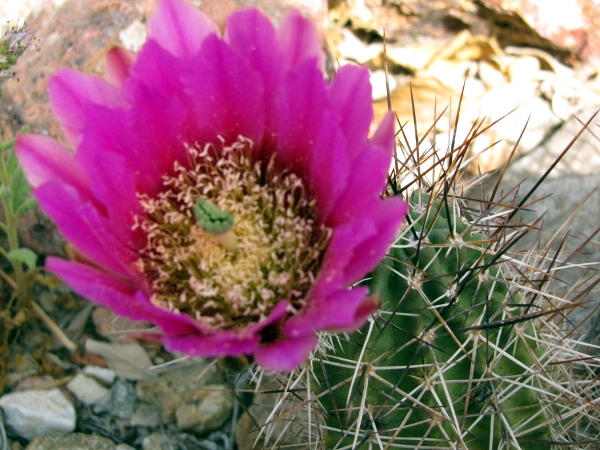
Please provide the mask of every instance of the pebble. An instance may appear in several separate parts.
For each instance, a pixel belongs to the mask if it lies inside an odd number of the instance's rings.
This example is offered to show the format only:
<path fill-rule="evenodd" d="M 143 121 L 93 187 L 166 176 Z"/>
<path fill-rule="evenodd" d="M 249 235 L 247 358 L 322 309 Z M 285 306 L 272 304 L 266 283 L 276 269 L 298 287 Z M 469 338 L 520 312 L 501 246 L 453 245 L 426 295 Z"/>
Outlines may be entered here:
<path fill-rule="evenodd" d="M 109 398 L 110 394 L 110 390 L 104 387 L 93 378 L 82 373 L 78 373 L 66 385 L 69 390 L 76 396 L 78 400 L 85 404 L 92 405 Z"/>
<path fill-rule="evenodd" d="M 156 406 L 147 404 L 148 403 L 139 404 L 134 414 L 131 418 L 130 423 L 131 426 L 138 426 L 151 427 L 158 426 L 161 422 L 161 412 Z"/>
<path fill-rule="evenodd" d="M 72 433 L 62 436 L 46 436 L 37 438 L 28 445 L 25 450 L 111 450 L 115 450 L 115 443 L 109 439 L 95 434 Z"/>
<path fill-rule="evenodd" d="M 106 361 L 108 367 L 116 373 L 119 377 L 131 380 L 139 380 L 147 378 L 149 374 L 148 370 L 153 364 L 145 348 L 138 343 L 110 343 L 102 342 L 91 339 L 85 340 L 85 349 L 87 352 L 102 356 Z"/>
<path fill-rule="evenodd" d="M 224 424 L 231 414 L 234 401 L 232 392 L 223 386 L 216 385 L 212 386 L 206 386 L 205 390 L 199 390 L 190 402 L 180 405 L 176 411 L 177 425 L 179 429 L 193 431 L 197 433 L 204 433 L 217 430 Z"/>
<path fill-rule="evenodd" d="M 233 448 L 227 437 L 222 433 L 212 433 L 205 439 L 199 439 L 188 433 L 178 432 L 170 427 L 167 427 L 160 431 L 156 431 L 145 437 L 142 442 L 142 446 L 143 450 L 178 450 L 182 449 L 207 450 L 224 450 Z M 219 440 L 223 444 L 218 444 Z"/>
<path fill-rule="evenodd" d="M 517 58 L 508 66 L 508 71 L 512 80 L 530 80 L 540 78 L 538 73 L 541 69 L 539 59 L 533 56 L 524 56 Z"/>
<path fill-rule="evenodd" d="M 205 385 L 218 383 L 219 376 L 214 365 L 207 369 L 208 362 L 197 360 L 188 365 L 175 367 L 165 370 L 154 379 L 137 382 L 136 393 L 139 402 L 153 406 L 160 411 L 162 423 L 167 424 L 175 422 L 175 412 L 179 406 L 190 401 L 197 392 Z"/>
<path fill-rule="evenodd" d="M 439 47 L 432 44 L 422 43 L 410 45 L 399 47 L 387 46 L 386 51 L 388 61 L 395 65 L 405 68 L 413 72 L 424 70 L 427 65 L 427 63 L 431 61 L 432 55 L 439 51 Z"/>
<path fill-rule="evenodd" d="M 62 385 L 61 380 L 57 380 L 48 375 L 40 376 L 35 376 L 26 378 L 19 382 L 17 385 L 13 387 L 12 392 L 34 390 L 45 390 L 53 388 Z"/>
<path fill-rule="evenodd" d="M 20 436 L 30 440 L 43 435 L 52 430 L 64 432 L 70 432 L 74 430 L 76 417 L 74 407 L 58 388 L 47 390 L 36 390 L 17 392 L 5 395 L 0 398 L 0 406 L 3 410 L 7 426 Z"/>
<path fill-rule="evenodd" d="M 116 375 L 114 371 L 108 368 L 100 367 L 98 366 L 88 365 L 84 367 L 83 372 L 87 375 L 91 376 L 105 383 L 111 384 L 115 381 Z"/>
<path fill-rule="evenodd" d="M 504 85 L 507 80 L 504 73 L 500 70 L 499 70 L 498 66 L 488 61 L 480 61 L 478 64 L 478 78 L 481 79 L 484 84 L 487 88 L 491 88 L 497 86 Z"/>
<path fill-rule="evenodd" d="M 133 415 L 136 409 L 137 404 L 137 400 L 135 388 L 131 383 L 123 380 L 118 380 L 111 388 L 111 398 L 112 408 L 110 409 L 110 413 L 120 418 L 126 419 L 130 419 Z"/>
<path fill-rule="evenodd" d="M 110 393 L 110 397 L 104 401 L 97 404 L 94 408 L 94 413 L 100 413 L 107 412 L 112 415 L 122 419 L 130 419 L 133 417 L 137 407 L 137 399 L 135 387 L 130 382 L 123 380 L 119 380 L 111 386 Z"/>
<path fill-rule="evenodd" d="M 441 81 L 446 86 L 452 89 L 457 93 L 461 92 L 462 88 L 465 83 L 465 77 L 469 76 L 477 72 L 477 65 L 475 62 L 467 60 L 466 61 L 456 62 L 444 60 L 438 60 L 427 66 L 427 71 L 423 71 L 423 75 L 429 75 Z M 466 88 L 471 89 L 479 83 L 473 83 L 474 79 L 469 79 Z M 484 89 L 483 86 L 477 90 L 481 91 Z M 467 98 L 472 96 L 467 94 Z M 472 84 L 471 88 L 468 84 Z"/>
<path fill-rule="evenodd" d="M 168 436 L 163 433 L 159 432 L 154 432 L 143 439 L 142 446 L 143 450 L 176 450 L 176 448 L 171 442 Z"/>

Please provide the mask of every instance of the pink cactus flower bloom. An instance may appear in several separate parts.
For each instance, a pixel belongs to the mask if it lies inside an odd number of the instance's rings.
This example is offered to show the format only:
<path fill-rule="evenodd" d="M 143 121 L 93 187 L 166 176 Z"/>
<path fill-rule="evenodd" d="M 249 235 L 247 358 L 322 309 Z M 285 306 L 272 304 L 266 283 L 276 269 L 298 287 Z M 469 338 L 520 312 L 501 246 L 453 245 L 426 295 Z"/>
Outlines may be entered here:
<path fill-rule="evenodd" d="M 286 13 L 277 29 L 259 10 L 251 9 L 230 14 L 223 38 L 215 24 L 184 0 L 160 0 L 148 25 L 148 39 L 138 54 L 115 48 L 107 56 L 106 79 L 63 69 L 49 81 L 50 101 L 74 153 L 47 136 L 24 134 L 18 138 L 17 153 L 41 207 L 54 219 L 61 231 L 83 257 L 74 262 L 50 257 L 46 265 L 82 296 L 134 320 L 155 323 L 166 348 L 193 356 L 249 356 L 266 370 L 292 370 L 304 361 L 318 343 L 316 331 L 352 331 L 363 325 L 379 303 L 364 287 L 352 287 L 380 262 L 406 213 L 406 203 L 396 198 L 380 199 L 394 146 L 393 116 L 389 113 L 369 140 L 369 130 L 373 117 L 368 70 L 353 66 L 341 67 L 330 84 L 323 77 L 324 58 L 314 26 L 297 12 Z"/>

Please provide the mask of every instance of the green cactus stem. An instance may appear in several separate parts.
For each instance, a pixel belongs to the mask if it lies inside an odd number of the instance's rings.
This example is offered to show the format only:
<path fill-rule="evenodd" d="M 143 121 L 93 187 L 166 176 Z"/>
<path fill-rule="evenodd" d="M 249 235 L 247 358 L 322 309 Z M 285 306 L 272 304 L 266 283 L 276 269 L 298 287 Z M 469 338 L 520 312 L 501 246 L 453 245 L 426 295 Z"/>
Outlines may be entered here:
<path fill-rule="evenodd" d="M 320 387 L 342 385 L 319 398 L 325 411 L 342 411 L 340 416 L 329 414 L 326 418 L 328 448 L 370 448 L 375 433 L 383 445 L 393 442 L 405 447 L 490 449 L 501 448 L 501 442 L 535 442 L 538 449 L 550 449 L 550 431 L 545 411 L 538 397 L 532 374 L 542 369 L 535 364 L 539 350 L 531 323 L 517 321 L 531 305 L 523 304 L 518 295 L 511 294 L 507 281 L 493 261 L 495 253 L 477 224 L 469 224 L 462 215 L 460 206 L 417 190 L 410 200 L 409 227 L 391 250 L 387 259 L 373 274 L 369 284 L 381 297 L 382 307 L 377 317 L 362 330 L 341 343 L 334 353 L 342 361 L 360 361 L 360 364 L 315 365 L 314 370 Z"/>

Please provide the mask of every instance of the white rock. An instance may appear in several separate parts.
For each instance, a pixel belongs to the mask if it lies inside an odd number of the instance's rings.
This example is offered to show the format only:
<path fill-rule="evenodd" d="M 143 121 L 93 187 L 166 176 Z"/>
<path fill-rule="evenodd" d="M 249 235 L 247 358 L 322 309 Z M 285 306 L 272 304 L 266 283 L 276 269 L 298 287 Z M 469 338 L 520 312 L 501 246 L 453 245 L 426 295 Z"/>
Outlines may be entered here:
<path fill-rule="evenodd" d="M 539 59 L 533 56 L 525 56 L 515 60 L 512 64 L 509 65 L 508 70 L 512 81 L 533 80 L 538 79 L 540 75 L 538 73 L 540 70 L 540 63 Z"/>
<path fill-rule="evenodd" d="M 353 18 L 363 22 L 368 23 L 373 21 L 373 15 L 371 11 L 367 6 L 365 0 L 351 0 L 348 2 L 349 12 L 350 16 Z"/>
<path fill-rule="evenodd" d="M 372 97 L 374 101 L 382 99 L 387 98 L 387 94 L 386 79 L 385 71 L 381 70 L 378 70 L 371 73 L 370 77 L 370 81 L 372 86 Z M 390 75 L 388 75 L 389 89 L 391 93 L 397 86 L 395 79 Z"/>
<path fill-rule="evenodd" d="M 494 87 L 477 100 L 477 108 L 481 111 L 483 115 L 490 118 L 490 120 L 495 121 L 511 111 L 520 107 L 527 101 L 533 97 L 538 97 L 537 91 L 539 83 L 532 81 L 520 81 Z"/>
<path fill-rule="evenodd" d="M 362 64 L 380 55 L 384 47 L 382 43 L 368 44 L 370 45 L 365 44 L 348 29 L 342 29 L 341 33 L 343 36 L 344 40 L 338 44 L 338 50 L 342 58 L 352 60 L 361 64 Z"/>
<path fill-rule="evenodd" d="M 504 86 L 498 86 L 490 90 L 477 101 L 476 106 L 481 112 L 482 116 L 488 117 L 490 121 L 495 121 L 508 114 L 493 127 L 494 131 L 505 140 L 510 143 L 515 143 L 519 138 L 525 124 L 529 121 L 519 146 L 520 152 L 528 152 L 538 145 L 549 129 L 562 121 L 553 113 L 550 103 L 538 96 L 536 87 L 538 83 L 534 81 L 521 81 L 511 83 Z"/>
<path fill-rule="evenodd" d="M 88 352 L 97 354 L 105 358 L 108 366 L 120 377 L 131 380 L 141 380 L 147 378 L 149 374 L 148 369 L 152 366 L 152 362 L 145 349 L 139 343 L 128 343 L 124 344 L 114 343 L 108 343 L 87 339 L 85 343 L 85 348 Z"/>
<path fill-rule="evenodd" d="M 110 398 L 110 390 L 101 385 L 93 378 L 79 372 L 74 378 L 69 381 L 66 386 L 80 401 L 86 404 L 94 404 L 102 400 Z"/>
<path fill-rule="evenodd" d="M 386 53 L 389 60 L 396 64 L 414 71 L 418 71 L 423 70 L 431 59 L 435 52 L 439 50 L 439 47 L 431 44 L 420 44 L 420 45 L 397 47 L 393 47 L 389 45 L 386 48 Z"/>
<path fill-rule="evenodd" d="M 43 435 L 50 431 L 71 432 L 75 429 L 76 416 L 74 407 L 57 387 L 50 390 L 33 390 L 11 393 L 0 398 L 0 407 L 4 412 L 6 424 L 17 434 L 26 439 L 30 440 Z"/>
<path fill-rule="evenodd" d="M 507 80 L 504 75 L 499 69 L 499 68 L 487 61 L 480 61 L 478 64 L 478 73 L 479 77 L 482 81 L 486 87 L 492 87 L 506 84 Z"/>
<path fill-rule="evenodd" d="M 144 42 L 146 41 L 147 33 L 145 24 L 138 20 L 136 20 L 130 24 L 130 26 L 123 30 L 119 33 L 119 37 L 124 48 L 136 52 L 140 50 Z"/>
<path fill-rule="evenodd" d="M 97 366 L 89 365 L 84 367 L 83 372 L 84 373 L 106 383 L 111 384 L 113 383 L 116 377 L 116 373 L 112 370 L 108 368 L 101 367 Z"/>
<path fill-rule="evenodd" d="M 430 76 L 437 79 L 445 85 L 453 89 L 455 93 L 460 93 L 465 83 L 465 78 L 470 78 L 466 85 L 466 89 L 473 89 L 476 84 L 472 76 L 477 73 L 477 63 L 473 61 L 467 60 L 458 62 L 443 60 L 437 60 L 428 66 L 426 70 L 421 73 L 421 76 Z M 484 92 L 483 82 L 481 87 L 476 90 Z M 471 98 L 475 95 L 465 93 L 467 98 Z"/>
<path fill-rule="evenodd" d="M 158 426 L 161 422 L 161 411 L 156 406 L 143 403 L 137 406 L 137 408 L 134 414 L 130 420 L 130 426 L 140 426 L 151 427 Z"/>

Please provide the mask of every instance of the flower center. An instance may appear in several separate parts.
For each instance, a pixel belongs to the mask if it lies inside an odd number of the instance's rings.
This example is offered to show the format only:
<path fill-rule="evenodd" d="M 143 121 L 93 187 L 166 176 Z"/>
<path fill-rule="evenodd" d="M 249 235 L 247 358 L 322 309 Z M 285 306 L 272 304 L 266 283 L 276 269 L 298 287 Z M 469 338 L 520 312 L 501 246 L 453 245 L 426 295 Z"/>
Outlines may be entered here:
<path fill-rule="evenodd" d="M 251 158 L 253 143 L 240 137 L 234 144 L 219 149 L 210 144 L 202 148 L 188 147 L 189 162 L 186 167 L 176 161 L 173 175 L 163 177 L 164 190 L 153 199 L 143 194 L 138 195 L 145 215 L 136 217 L 136 225 L 148 234 L 147 246 L 141 251 L 138 266 L 152 287 L 151 302 L 169 311 L 185 313 L 202 323 L 215 328 L 240 329 L 265 319 L 280 300 L 288 300 L 288 313 L 293 314 L 304 307 L 305 301 L 330 240 L 331 230 L 315 221 L 315 200 L 310 198 L 301 178 L 290 172 L 276 173 L 273 160 L 253 162 Z"/>

